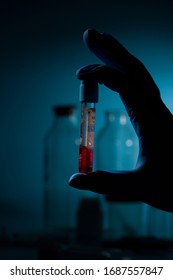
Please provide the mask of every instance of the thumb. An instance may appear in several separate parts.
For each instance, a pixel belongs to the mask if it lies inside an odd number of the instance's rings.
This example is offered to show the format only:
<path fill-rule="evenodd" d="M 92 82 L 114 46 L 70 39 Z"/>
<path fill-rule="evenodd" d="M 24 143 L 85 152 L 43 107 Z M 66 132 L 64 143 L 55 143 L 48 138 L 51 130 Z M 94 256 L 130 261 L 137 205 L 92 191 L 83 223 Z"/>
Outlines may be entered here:
<path fill-rule="evenodd" d="M 72 175 L 69 181 L 69 185 L 75 188 L 83 190 L 89 190 L 96 193 L 101 194 L 107 195 L 112 197 L 114 201 L 129 201 L 140 200 L 143 196 L 140 189 L 139 190 L 139 185 L 141 181 L 142 174 L 139 173 L 141 172 L 136 170 L 134 171 L 121 171 L 117 172 L 99 171 L 95 171 L 91 173 L 86 174 L 82 173 L 77 173 Z"/>

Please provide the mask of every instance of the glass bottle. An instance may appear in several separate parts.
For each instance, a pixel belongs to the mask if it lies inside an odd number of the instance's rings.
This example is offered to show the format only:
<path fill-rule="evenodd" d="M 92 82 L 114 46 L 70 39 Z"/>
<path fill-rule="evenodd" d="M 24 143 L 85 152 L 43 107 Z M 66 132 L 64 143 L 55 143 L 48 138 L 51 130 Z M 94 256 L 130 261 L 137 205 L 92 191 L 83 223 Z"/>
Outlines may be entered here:
<path fill-rule="evenodd" d="M 78 170 L 78 163 L 79 136 L 75 106 L 71 105 L 63 106 L 65 105 L 59 106 L 54 105 L 52 109 L 53 113 L 53 120 L 52 127 L 47 132 L 44 139 L 44 220 L 45 232 L 67 237 L 76 227 L 76 218 L 80 194 L 80 191 L 69 187 L 68 183 L 70 176 Z"/>
<path fill-rule="evenodd" d="M 117 111 L 109 111 L 105 112 L 105 122 L 103 126 L 99 132 L 97 136 L 96 147 L 96 168 L 100 170 L 115 171 L 127 171 L 132 170 L 135 166 L 138 154 L 138 140 L 136 135 L 125 111 L 121 110 Z M 109 238 L 114 239 L 128 236 L 132 236 L 138 234 L 140 228 L 141 218 L 142 212 L 141 203 L 123 201 L 121 202 L 117 202 L 113 201 L 112 202 L 110 198 L 103 202 L 104 206 L 103 207 L 106 214 L 105 219 L 105 228 Z"/>
<path fill-rule="evenodd" d="M 146 236 L 149 238 L 155 239 L 158 240 L 158 239 L 163 240 L 171 240 L 173 237 L 172 225 L 173 217 L 173 213 L 170 213 L 156 208 L 149 205 L 146 205 Z"/>
<path fill-rule="evenodd" d="M 138 151 L 138 144 L 137 137 L 134 132 L 128 119 L 126 112 L 122 110 L 118 111 L 109 111 L 105 112 L 105 122 L 103 126 L 99 132 L 97 138 L 97 151 L 98 149 L 97 156 L 97 168 L 102 169 L 111 170 L 130 170 L 134 168 L 137 159 Z"/>

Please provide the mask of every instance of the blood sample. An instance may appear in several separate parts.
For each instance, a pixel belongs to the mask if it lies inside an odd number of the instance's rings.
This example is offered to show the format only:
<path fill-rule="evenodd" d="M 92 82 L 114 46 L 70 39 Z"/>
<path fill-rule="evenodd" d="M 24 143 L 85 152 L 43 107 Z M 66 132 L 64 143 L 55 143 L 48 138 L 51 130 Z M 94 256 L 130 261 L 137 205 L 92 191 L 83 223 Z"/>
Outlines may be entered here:
<path fill-rule="evenodd" d="M 96 108 L 96 104 L 98 101 L 98 84 L 96 80 L 89 78 L 91 79 L 86 79 L 81 81 L 80 90 L 81 113 L 80 128 L 80 136 L 79 157 L 79 172 L 85 173 L 89 173 L 92 172 L 93 168 L 94 150 L 94 140 L 95 120 Z"/>

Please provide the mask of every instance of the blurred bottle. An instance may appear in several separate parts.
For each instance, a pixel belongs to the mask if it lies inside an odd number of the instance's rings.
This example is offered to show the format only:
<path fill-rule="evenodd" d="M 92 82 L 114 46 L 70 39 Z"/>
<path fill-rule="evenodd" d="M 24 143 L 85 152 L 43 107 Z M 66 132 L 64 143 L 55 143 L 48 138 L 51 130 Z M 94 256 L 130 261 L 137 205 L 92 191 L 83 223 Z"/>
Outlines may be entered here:
<path fill-rule="evenodd" d="M 44 141 L 44 223 L 46 232 L 66 236 L 76 228 L 76 218 L 80 194 L 80 191 L 69 187 L 68 183 L 70 176 L 78 170 L 78 165 L 79 135 L 77 122 L 76 109 L 74 105 L 60 106 L 55 105 L 52 109 L 53 113 L 53 121 L 52 126 L 46 133 Z"/>
<path fill-rule="evenodd" d="M 146 235 L 147 237 L 152 238 L 164 240 L 169 240 L 173 239 L 173 213 L 166 212 L 148 205 L 145 206 L 146 210 Z"/>
<path fill-rule="evenodd" d="M 134 132 L 128 119 L 127 115 L 124 111 L 120 110 L 121 111 L 109 111 L 105 112 L 105 122 L 102 128 L 98 134 L 97 149 L 98 149 L 97 158 L 97 166 L 99 169 L 114 170 L 130 170 L 134 168 L 137 159 L 138 151 L 138 144 L 137 137 Z"/>
<path fill-rule="evenodd" d="M 102 241 L 103 225 L 103 215 L 100 201 L 99 197 L 95 196 L 90 197 L 85 195 L 81 200 L 79 206 L 77 216 L 77 242 L 82 246 L 100 246 Z"/>
<path fill-rule="evenodd" d="M 118 111 L 111 111 L 105 112 L 105 122 L 102 129 L 100 131 L 97 136 L 96 147 L 96 168 L 101 170 L 114 171 L 126 171 L 134 169 L 137 160 L 138 152 L 138 140 L 126 113 L 122 110 Z M 108 234 L 109 238 L 119 238 L 129 236 L 134 236 L 138 234 L 141 227 L 141 222 L 142 208 L 141 204 L 133 201 L 128 201 L 128 198 L 124 200 L 120 201 L 116 201 L 116 198 L 106 197 L 106 202 L 103 203 L 104 212 L 106 216 L 105 219 L 105 226 L 108 230 Z M 120 188 L 123 186 L 117 186 L 115 181 L 115 188 Z"/>

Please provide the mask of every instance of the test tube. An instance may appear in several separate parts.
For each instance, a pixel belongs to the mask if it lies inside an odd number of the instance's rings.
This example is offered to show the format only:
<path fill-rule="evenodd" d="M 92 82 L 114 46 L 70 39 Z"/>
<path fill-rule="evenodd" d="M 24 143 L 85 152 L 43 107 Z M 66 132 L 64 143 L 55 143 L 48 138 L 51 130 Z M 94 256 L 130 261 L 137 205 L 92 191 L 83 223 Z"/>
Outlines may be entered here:
<path fill-rule="evenodd" d="M 93 171 L 94 148 L 94 142 L 95 122 L 96 108 L 96 104 L 98 101 L 98 84 L 96 80 L 89 78 L 86 79 L 81 81 L 80 88 L 80 95 L 81 109 L 80 130 L 80 135 L 79 156 L 79 172 L 85 173 L 89 173 Z"/>

